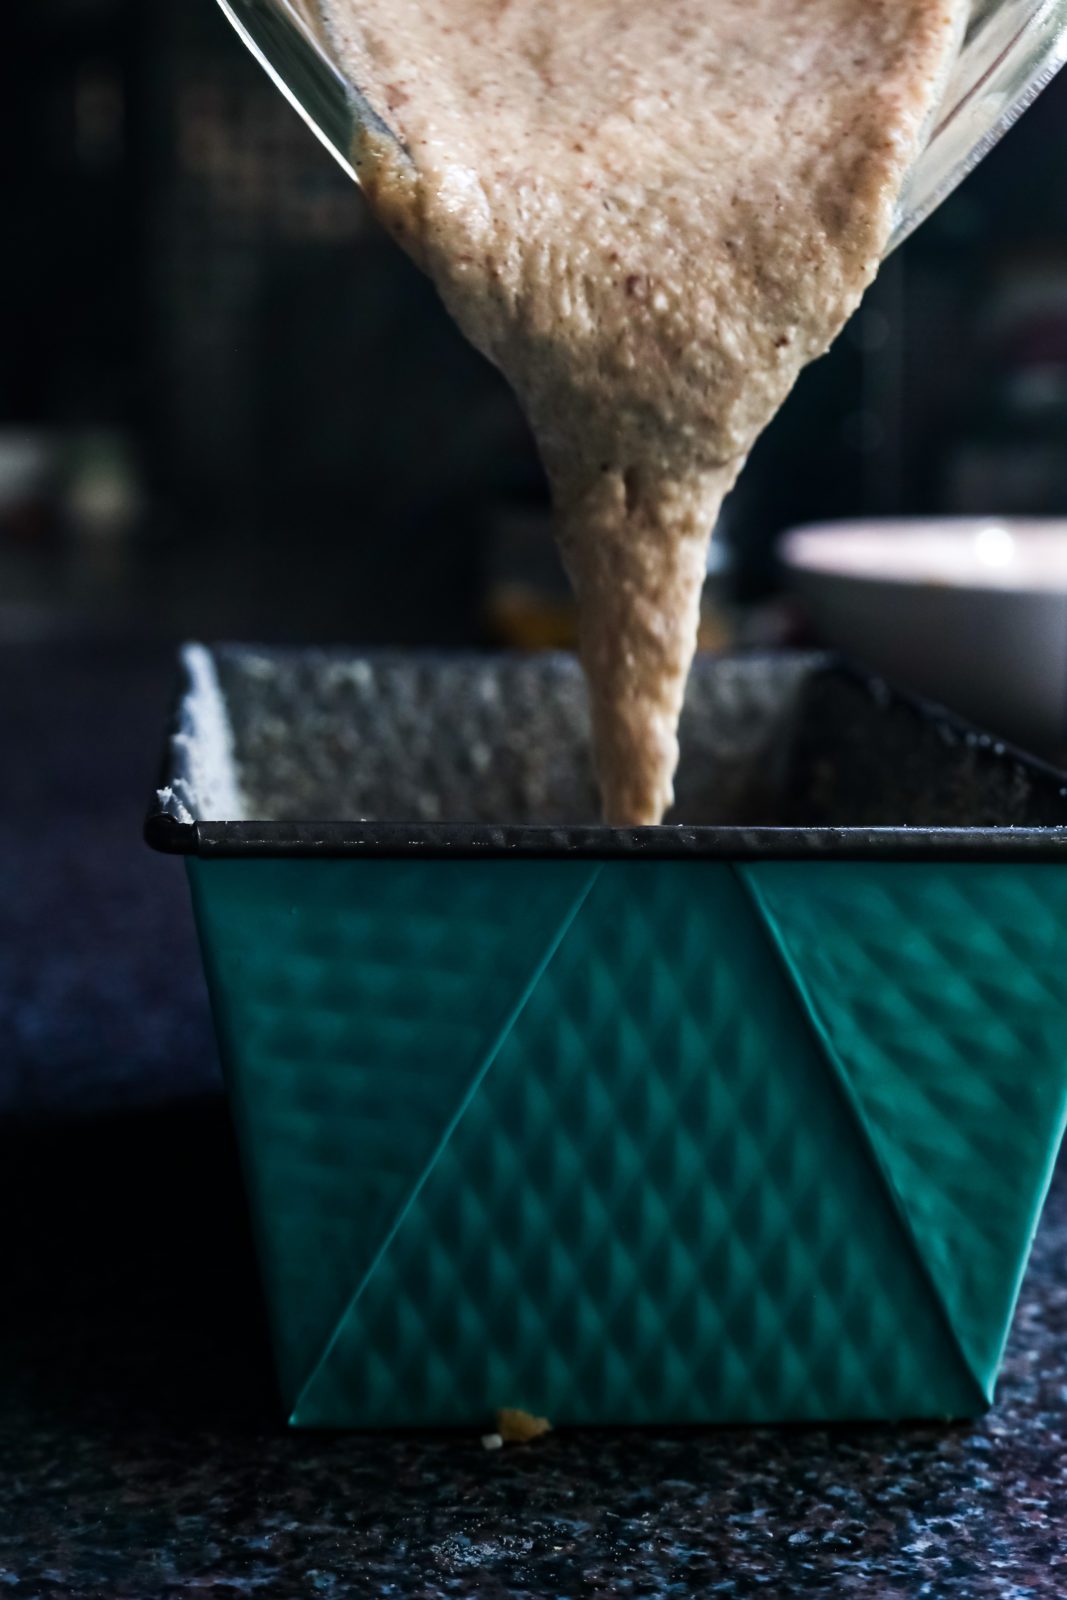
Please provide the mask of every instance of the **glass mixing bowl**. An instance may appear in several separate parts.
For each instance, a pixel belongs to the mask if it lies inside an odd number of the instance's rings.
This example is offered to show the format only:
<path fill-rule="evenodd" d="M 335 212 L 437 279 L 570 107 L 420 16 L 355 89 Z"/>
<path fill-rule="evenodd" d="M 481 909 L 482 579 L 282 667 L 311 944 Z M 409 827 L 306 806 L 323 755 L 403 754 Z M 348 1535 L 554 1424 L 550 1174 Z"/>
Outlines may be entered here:
<path fill-rule="evenodd" d="M 1067 0 L 974 0 L 964 45 L 925 146 L 904 187 L 889 250 L 902 242 L 940 203 L 995 144 L 1067 60 Z M 221 7 L 253 54 L 351 178 L 357 178 L 350 157 L 357 126 L 385 127 L 357 87 L 350 82 L 335 61 L 312 0 L 220 0 Z"/>

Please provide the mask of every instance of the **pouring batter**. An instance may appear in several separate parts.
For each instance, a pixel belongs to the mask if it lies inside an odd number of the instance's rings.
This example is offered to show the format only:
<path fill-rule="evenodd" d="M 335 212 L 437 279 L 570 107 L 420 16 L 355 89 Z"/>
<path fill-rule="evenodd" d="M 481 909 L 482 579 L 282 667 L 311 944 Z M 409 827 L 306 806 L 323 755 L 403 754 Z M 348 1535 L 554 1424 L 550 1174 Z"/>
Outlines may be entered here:
<path fill-rule="evenodd" d="M 827 349 L 873 277 L 891 233 L 895 203 L 957 50 L 969 0 L 319 0 L 339 56 L 395 138 L 364 133 L 354 159 L 370 202 L 397 239 L 430 274 L 465 334 L 508 375 L 532 423 L 551 484 L 561 550 L 579 600 L 582 655 L 590 687 L 596 758 L 606 820 L 616 824 L 656 824 L 671 803 L 680 709 L 695 645 L 709 530 L 755 439 L 785 398 L 803 365 Z"/>

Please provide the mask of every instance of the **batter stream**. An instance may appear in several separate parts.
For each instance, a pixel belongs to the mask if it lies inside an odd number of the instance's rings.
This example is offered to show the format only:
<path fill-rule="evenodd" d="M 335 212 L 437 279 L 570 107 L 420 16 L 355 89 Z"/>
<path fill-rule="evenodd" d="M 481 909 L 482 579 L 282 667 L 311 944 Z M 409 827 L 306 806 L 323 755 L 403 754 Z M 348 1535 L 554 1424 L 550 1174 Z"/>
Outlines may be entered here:
<path fill-rule="evenodd" d="M 828 347 L 874 275 L 892 230 L 895 202 L 934 110 L 961 36 L 968 0 L 318 0 L 340 59 L 399 141 L 366 132 L 354 156 L 366 194 L 385 225 L 430 275 L 466 336 L 507 374 L 529 416 L 550 479 L 561 551 L 579 600 L 582 656 L 590 688 L 597 765 L 606 820 L 618 824 L 656 824 L 671 803 L 679 714 L 695 645 L 709 530 L 755 439 L 780 405 L 804 365 Z"/>

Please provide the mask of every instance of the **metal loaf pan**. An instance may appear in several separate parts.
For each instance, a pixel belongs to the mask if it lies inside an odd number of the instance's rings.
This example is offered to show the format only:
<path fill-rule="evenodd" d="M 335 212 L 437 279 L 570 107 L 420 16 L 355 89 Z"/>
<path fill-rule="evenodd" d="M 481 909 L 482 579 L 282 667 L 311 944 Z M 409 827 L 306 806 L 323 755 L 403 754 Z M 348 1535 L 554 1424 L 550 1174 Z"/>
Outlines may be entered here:
<path fill-rule="evenodd" d="M 970 1415 L 989 1404 L 1024 1265 L 1063 1128 L 1067 1086 L 1067 777 L 827 656 L 766 656 L 698 662 L 686 706 L 675 818 L 659 829 L 609 829 L 597 823 L 582 677 L 566 657 L 467 658 L 191 647 L 147 838 L 185 855 L 256 1226 L 285 1409 L 295 1425 L 481 1425 L 496 1406 L 521 1406 L 563 1423 L 750 1422 Z"/>

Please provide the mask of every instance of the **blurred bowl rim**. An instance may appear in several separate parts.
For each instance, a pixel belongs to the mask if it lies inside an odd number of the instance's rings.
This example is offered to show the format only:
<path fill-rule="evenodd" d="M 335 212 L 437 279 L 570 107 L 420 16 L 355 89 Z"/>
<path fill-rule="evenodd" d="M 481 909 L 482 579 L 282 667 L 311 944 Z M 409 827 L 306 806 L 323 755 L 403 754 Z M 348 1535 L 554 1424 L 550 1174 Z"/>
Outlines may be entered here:
<path fill-rule="evenodd" d="M 918 590 L 949 589 L 962 594 L 991 594 L 1067 600 L 1067 517 L 968 514 L 951 516 L 879 517 L 846 518 L 795 525 L 783 533 L 777 550 L 780 563 L 791 573 L 865 586 Z M 1036 541 L 1056 552 L 1058 569 L 1043 580 L 1030 567 L 1012 570 L 1012 555 Z M 887 539 L 908 549 L 924 548 L 928 564 L 909 571 L 877 563 Z M 938 571 L 932 559 L 935 540 L 942 551 L 967 552 L 974 565 Z M 848 548 L 854 559 L 858 534 L 875 540 L 869 563 L 833 561 L 835 550 Z M 986 538 L 986 557 L 979 555 L 981 538 Z"/>

